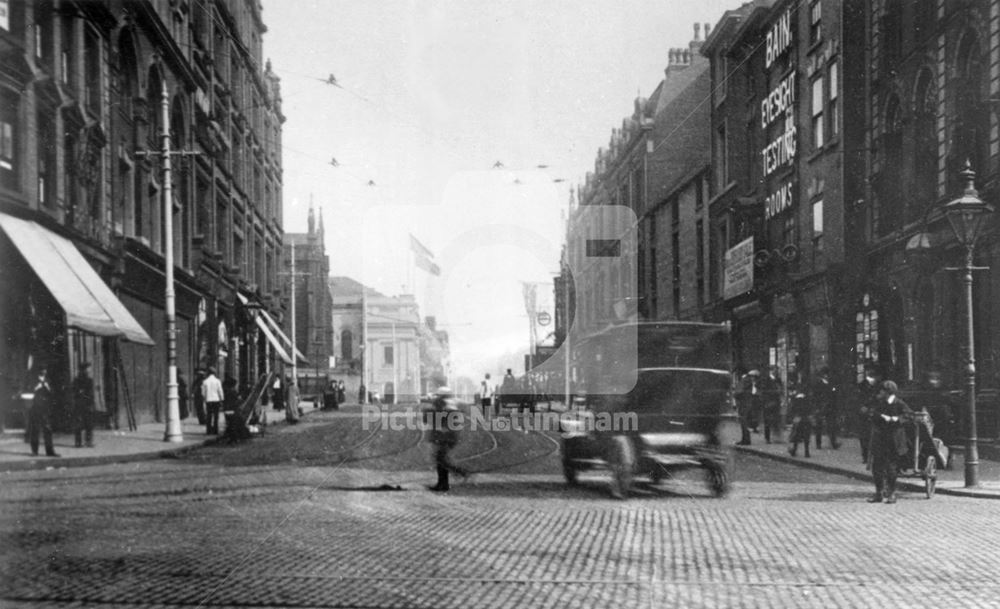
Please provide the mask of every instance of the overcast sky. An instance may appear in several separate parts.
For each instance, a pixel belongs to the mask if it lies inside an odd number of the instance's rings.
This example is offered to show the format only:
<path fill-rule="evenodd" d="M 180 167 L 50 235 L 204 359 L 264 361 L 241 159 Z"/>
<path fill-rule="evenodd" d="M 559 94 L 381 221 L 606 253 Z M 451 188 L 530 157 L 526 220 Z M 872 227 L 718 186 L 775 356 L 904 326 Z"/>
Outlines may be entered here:
<path fill-rule="evenodd" d="M 543 282 L 537 289 L 551 303 L 551 278 L 557 271 L 563 216 L 571 190 L 593 167 L 597 151 L 632 110 L 636 95 L 649 96 L 662 78 L 670 48 L 686 46 L 694 34 L 694 23 L 715 25 L 724 10 L 738 6 L 739 0 L 419 0 L 264 0 L 264 54 L 282 80 L 284 123 L 284 196 L 286 232 L 305 232 L 310 199 L 324 216 L 332 274 L 351 276 L 389 295 L 416 293 L 423 315 L 434 314 L 451 334 L 455 368 L 480 377 L 495 354 L 527 351 L 528 331 L 521 282 Z M 433 278 L 412 266 L 408 234 L 412 234 L 432 251 L 443 275 Z"/>

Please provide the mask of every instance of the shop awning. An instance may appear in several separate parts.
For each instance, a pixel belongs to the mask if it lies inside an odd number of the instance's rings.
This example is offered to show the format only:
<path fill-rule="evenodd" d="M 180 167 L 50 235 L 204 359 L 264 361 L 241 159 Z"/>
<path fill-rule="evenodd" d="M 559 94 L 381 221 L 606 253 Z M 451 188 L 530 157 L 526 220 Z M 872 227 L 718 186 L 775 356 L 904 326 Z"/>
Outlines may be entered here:
<path fill-rule="evenodd" d="M 141 326 L 90 265 L 72 242 L 33 222 L 0 213 L 0 226 L 66 314 L 66 326 L 99 336 L 116 337 L 140 344 L 151 345 L 155 344 Z"/>
<path fill-rule="evenodd" d="M 286 365 L 291 365 L 293 362 L 283 347 L 281 343 L 273 333 L 268 326 L 262 315 L 258 315 L 255 320 L 257 325 L 263 333 L 272 347 L 281 359 Z"/>
<path fill-rule="evenodd" d="M 256 322 L 270 342 L 276 349 L 284 362 L 290 366 L 292 363 L 289 354 L 294 350 L 299 363 L 309 364 L 309 362 L 301 352 L 296 348 L 292 346 L 291 341 L 269 314 L 265 310 L 260 309 L 256 318 Z M 249 299 L 237 291 L 238 300 L 245 306 L 249 304 Z"/>

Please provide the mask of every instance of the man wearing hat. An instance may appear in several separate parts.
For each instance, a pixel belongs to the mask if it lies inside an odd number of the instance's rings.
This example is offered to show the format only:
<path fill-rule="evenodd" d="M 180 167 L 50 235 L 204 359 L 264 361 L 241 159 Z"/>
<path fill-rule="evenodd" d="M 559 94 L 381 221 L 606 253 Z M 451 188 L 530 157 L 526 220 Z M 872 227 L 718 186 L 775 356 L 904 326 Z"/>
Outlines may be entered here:
<path fill-rule="evenodd" d="M 75 439 L 75 447 L 82 448 L 85 440 L 87 447 L 94 447 L 93 432 L 93 425 L 95 401 L 94 394 L 94 383 L 89 374 L 91 366 L 90 362 L 85 361 L 79 364 L 77 376 L 73 380 L 72 384 L 73 408 Z"/>
<path fill-rule="evenodd" d="M 29 411 L 27 435 L 33 456 L 38 455 L 40 433 L 43 437 L 46 455 L 50 457 L 60 457 L 54 449 L 51 422 L 50 418 L 54 400 L 54 395 L 49 383 L 46 369 L 42 367 L 37 370 L 37 382 L 33 389 L 33 400 Z"/>
<path fill-rule="evenodd" d="M 449 458 L 449 452 L 457 444 L 461 414 L 451 400 L 453 394 L 450 388 L 444 386 L 437 389 L 432 408 L 425 412 L 425 417 L 430 427 L 430 440 L 435 446 L 435 459 L 437 475 L 437 484 L 429 489 L 433 491 L 443 492 L 450 490 L 449 477 L 449 472 L 454 472 L 463 477 L 467 477 L 468 472 L 452 463 Z"/>
<path fill-rule="evenodd" d="M 872 460 L 872 470 L 876 493 L 868 501 L 872 503 L 884 502 L 888 504 L 896 503 L 895 492 L 899 458 L 906 455 L 908 450 L 905 426 L 906 421 L 913 415 L 913 411 L 897 396 L 898 388 L 895 382 L 887 380 L 881 383 L 877 396 L 877 404 L 871 418 L 872 431 L 871 436 L 870 453 Z"/>

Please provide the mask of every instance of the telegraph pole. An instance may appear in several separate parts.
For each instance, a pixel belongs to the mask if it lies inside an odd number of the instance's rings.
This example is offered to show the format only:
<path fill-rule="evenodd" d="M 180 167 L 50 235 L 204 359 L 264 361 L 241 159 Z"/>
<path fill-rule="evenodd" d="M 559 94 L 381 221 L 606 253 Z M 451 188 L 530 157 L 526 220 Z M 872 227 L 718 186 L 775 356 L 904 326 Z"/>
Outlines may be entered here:
<path fill-rule="evenodd" d="M 200 153 L 193 151 L 172 151 L 169 124 L 169 96 L 166 82 L 164 78 L 161 82 L 161 93 L 162 147 L 160 151 L 139 150 L 134 153 L 139 157 L 159 155 L 162 160 L 163 186 L 163 217 L 165 237 L 165 311 L 167 350 L 167 395 L 165 442 L 183 442 L 182 428 L 180 420 L 176 357 L 176 328 L 173 239 L 173 225 L 172 174 L 171 155 L 192 156 Z"/>
<path fill-rule="evenodd" d="M 291 356 L 292 364 L 292 378 L 289 390 L 289 403 L 286 407 L 286 420 L 290 422 L 297 422 L 299 417 L 298 408 L 297 346 L 296 319 L 296 301 L 297 281 L 295 249 L 295 244 L 293 240 L 290 244 L 291 259 L 290 263 L 291 293 L 290 297 L 291 315 L 291 340 L 292 352 Z"/>

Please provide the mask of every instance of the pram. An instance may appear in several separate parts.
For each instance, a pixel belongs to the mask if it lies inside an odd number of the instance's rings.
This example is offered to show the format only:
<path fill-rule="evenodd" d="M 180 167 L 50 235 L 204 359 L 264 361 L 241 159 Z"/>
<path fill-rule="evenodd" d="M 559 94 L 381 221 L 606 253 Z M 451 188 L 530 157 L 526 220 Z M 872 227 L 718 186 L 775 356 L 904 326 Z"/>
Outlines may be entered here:
<path fill-rule="evenodd" d="M 906 423 L 907 428 L 908 453 L 904 456 L 900 457 L 898 478 L 919 478 L 924 481 L 926 498 L 930 499 L 934 494 L 936 486 L 937 468 L 948 463 L 949 451 L 948 447 L 938 438 L 933 437 L 933 425 L 930 415 L 925 409 L 914 414 L 912 418 Z"/>

